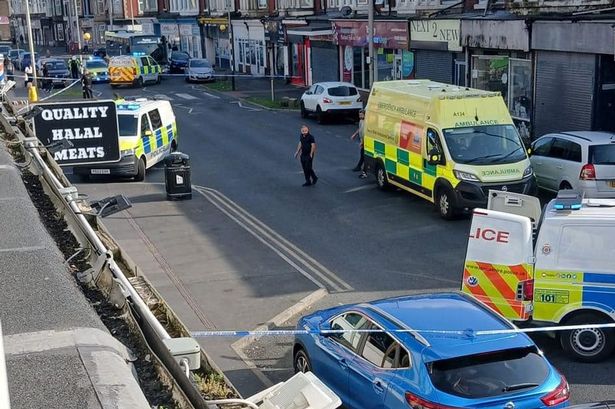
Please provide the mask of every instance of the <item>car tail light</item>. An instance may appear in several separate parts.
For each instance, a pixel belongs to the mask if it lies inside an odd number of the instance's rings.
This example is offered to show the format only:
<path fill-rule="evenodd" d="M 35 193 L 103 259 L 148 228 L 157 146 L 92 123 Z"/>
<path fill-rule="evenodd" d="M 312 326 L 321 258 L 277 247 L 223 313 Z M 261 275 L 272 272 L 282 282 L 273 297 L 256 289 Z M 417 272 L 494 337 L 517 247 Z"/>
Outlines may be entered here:
<path fill-rule="evenodd" d="M 580 174 L 580 179 L 583 180 L 594 180 L 596 179 L 596 175 L 595 168 L 593 164 L 587 164 L 582 167 Z"/>
<path fill-rule="evenodd" d="M 564 376 L 561 376 L 561 381 L 557 388 L 541 398 L 541 401 L 547 406 L 554 406 L 564 402 L 568 400 L 570 396 L 570 390 L 569 385 L 567 381 Z"/>
<path fill-rule="evenodd" d="M 429 401 L 419 397 L 409 392 L 405 392 L 405 398 L 410 407 L 414 409 L 458 409 L 450 406 L 443 405 Z"/>
<path fill-rule="evenodd" d="M 534 287 L 534 280 L 530 279 L 531 280 L 527 280 L 519 282 L 518 287 L 518 299 L 521 299 L 523 301 L 532 301 L 533 299 Z"/>
<path fill-rule="evenodd" d="M 323 103 L 330 103 L 334 102 L 330 99 L 325 97 L 324 99 L 323 97 Z"/>

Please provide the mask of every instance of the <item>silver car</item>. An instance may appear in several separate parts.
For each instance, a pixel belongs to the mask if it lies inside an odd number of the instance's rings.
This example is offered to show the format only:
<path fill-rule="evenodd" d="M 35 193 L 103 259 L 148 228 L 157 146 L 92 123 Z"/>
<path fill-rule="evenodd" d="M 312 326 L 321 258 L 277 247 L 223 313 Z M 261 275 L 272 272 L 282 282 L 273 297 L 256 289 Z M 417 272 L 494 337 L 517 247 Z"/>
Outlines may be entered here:
<path fill-rule="evenodd" d="M 186 68 L 186 78 L 185 76 L 187 82 L 196 81 L 215 81 L 214 71 L 211 65 L 207 59 L 190 59 Z"/>
<path fill-rule="evenodd" d="M 585 197 L 594 198 L 615 198 L 615 133 L 601 132 L 561 132 L 544 135 L 532 143 L 530 160 L 537 180 L 538 187 L 545 190 L 556 192 L 561 189 L 572 189 L 585 192 Z"/>

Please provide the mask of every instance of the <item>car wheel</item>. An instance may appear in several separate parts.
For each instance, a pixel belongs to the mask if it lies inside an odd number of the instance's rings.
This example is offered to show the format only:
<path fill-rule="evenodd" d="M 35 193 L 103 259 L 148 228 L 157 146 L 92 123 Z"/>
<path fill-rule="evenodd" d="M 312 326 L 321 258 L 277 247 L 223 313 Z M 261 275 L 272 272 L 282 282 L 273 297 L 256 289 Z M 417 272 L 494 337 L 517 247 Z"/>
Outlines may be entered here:
<path fill-rule="evenodd" d="M 303 372 L 301 373 L 311 372 L 312 370 L 311 363 L 309 358 L 307 354 L 303 349 L 299 349 L 294 355 L 293 364 L 295 373 Z"/>
<path fill-rule="evenodd" d="M 384 167 L 382 163 L 378 162 L 376 166 L 376 172 L 375 170 L 376 178 L 376 182 L 378 187 L 382 190 L 386 190 L 389 186 L 388 179 L 385 168 Z"/>
<path fill-rule="evenodd" d="M 446 187 L 440 187 L 437 191 L 436 196 L 435 205 L 441 217 L 447 220 L 453 219 L 456 215 L 457 211 L 455 205 L 454 197 L 451 190 Z"/>
<path fill-rule="evenodd" d="M 319 124 L 323 124 L 325 121 L 325 113 L 321 110 L 320 106 L 317 106 L 316 113 L 317 121 Z"/>
<path fill-rule="evenodd" d="M 615 330 L 608 328 L 584 328 L 566 331 L 563 331 L 560 337 L 560 343 L 563 349 L 569 356 L 578 361 L 590 363 L 602 361 L 609 357 L 615 348 Z M 585 313 L 580 313 L 567 320 L 564 325 L 610 324 L 614 321 L 595 313 L 587 312 Z"/>
<path fill-rule="evenodd" d="M 308 113 L 306 109 L 303 101 L 300 102 L 301 117 L 303 118 L 307 118 L 309 114 Z"/>
<path fill-rule="evenodd" d="M 135 181 L 143 181 L 145 177 L 146 165 L 145 160 L 142 156 L 138 161 L 137 168 L 137 173 L 134 178 Z"/>

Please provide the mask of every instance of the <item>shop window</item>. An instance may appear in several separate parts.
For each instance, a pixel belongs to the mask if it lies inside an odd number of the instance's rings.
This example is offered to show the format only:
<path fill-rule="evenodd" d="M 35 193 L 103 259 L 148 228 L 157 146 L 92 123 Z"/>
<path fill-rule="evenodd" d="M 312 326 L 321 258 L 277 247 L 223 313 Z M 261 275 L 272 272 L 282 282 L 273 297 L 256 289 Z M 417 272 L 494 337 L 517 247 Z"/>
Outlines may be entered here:
<path fill-rule="evenodd" d="M 381 81 L 388 81 L 392 80 L 396 78 L 395 71 L 395 50 L 391 49 L 385 49 L 379 48 L 377 51 L 376 63 L 377 65 L 377 78 L 374 80 Z"/>
<path fill-rule="evenodd" d="M 508 93 L 508 73 L 509 57 L 505 56 L 474 56 L 472 68 L 472 87 L 484 90 L 500 92 L 506 102 Z"/>
<path fill-rule="evenodd" d="M 518 119 L 525 120 L 529 120 L 531 111 L 531 77 L 532 73 L 531 66 L 531 62 L 528 60 L 510 59 L 510 76 L 509 109 L 512 116 Z"/>

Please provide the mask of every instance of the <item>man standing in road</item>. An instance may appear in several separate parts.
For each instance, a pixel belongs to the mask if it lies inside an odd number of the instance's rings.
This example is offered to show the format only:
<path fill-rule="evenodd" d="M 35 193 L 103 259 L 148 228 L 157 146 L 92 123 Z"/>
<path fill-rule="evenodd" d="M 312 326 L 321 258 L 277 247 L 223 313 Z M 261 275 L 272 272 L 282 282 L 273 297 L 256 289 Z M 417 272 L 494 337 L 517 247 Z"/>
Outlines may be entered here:
<path fill-rule="evenodd" d="M 314 137 L 310 134 L 309 129 L 305 124 L 301 128 L 300 142 L 299 142 L 294 156 L 295 158 L 300 157 L 301 162 L 306 182 L 302 185 L 305 186 L 316 185 L 318 178 L 313 170 L 313 161 L 316 150 L 316 145 Z"/>
<path fill-rule="evenodd" d="M 90 74 L 88 70 L 84 70 L 81 79 L 82 88 L 83 92 L 83 98 L 86 99 L 92 99 L 93 97 L 92 86 L 92 79 Z"/>
<path fill-rule="evenodd" d="M 360 146 L 360 156 L 359 161 L 353 170 L 354 171 L 361 171 L 360 178 L 367 178 L 367 174 L 364 170 L 364 120 L 365 114 L 363 109 L 359 113 L 359 127 L 357 131 L 351 136 L 351 140 L 354 140 L 358 135 Z"/>

